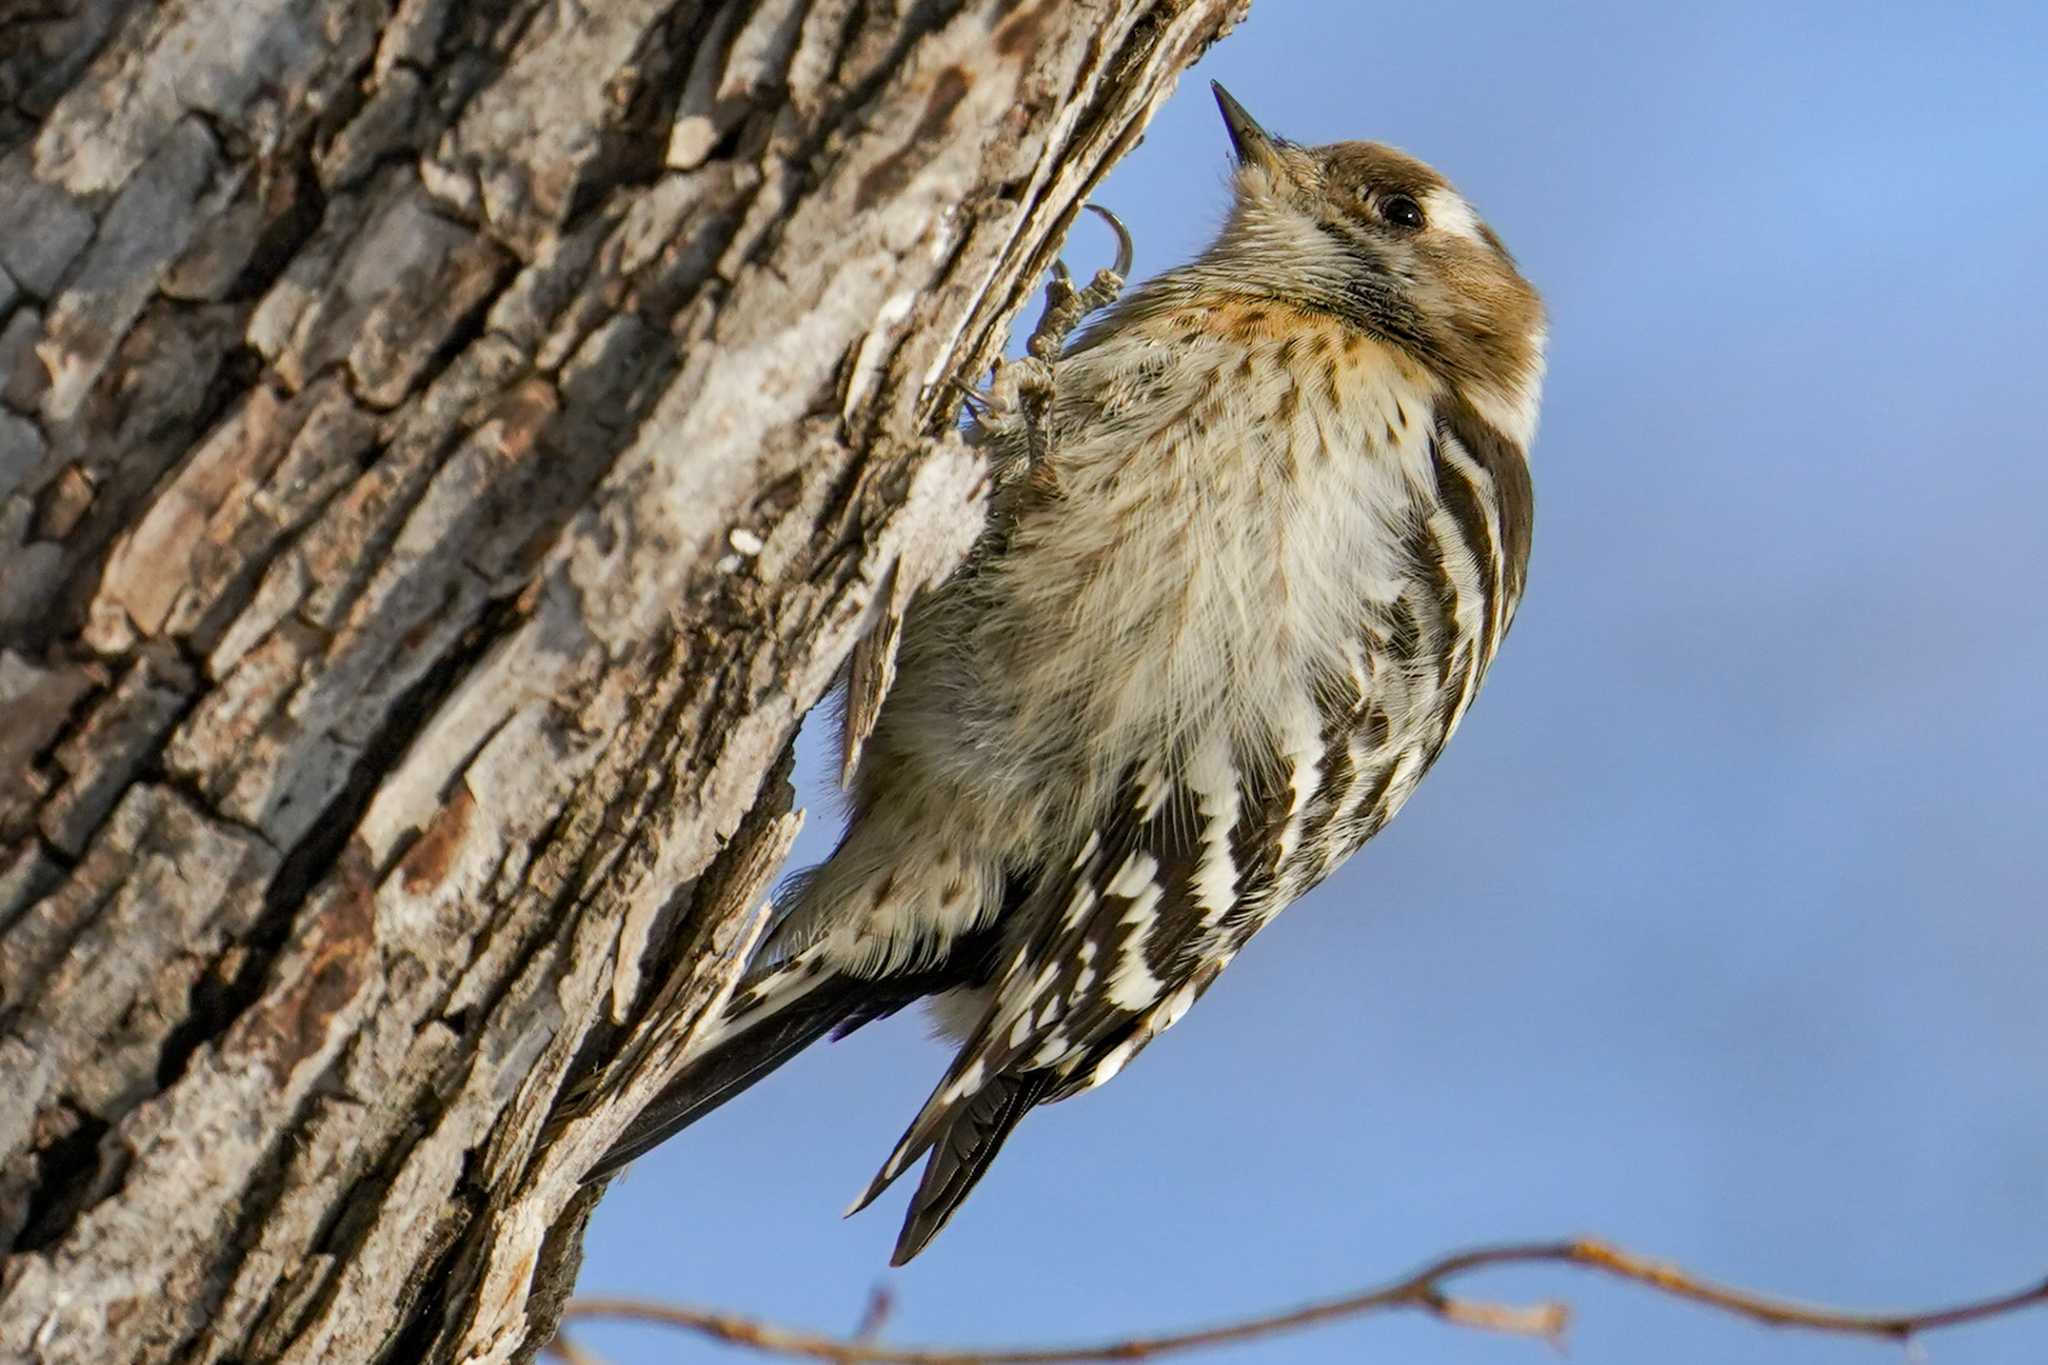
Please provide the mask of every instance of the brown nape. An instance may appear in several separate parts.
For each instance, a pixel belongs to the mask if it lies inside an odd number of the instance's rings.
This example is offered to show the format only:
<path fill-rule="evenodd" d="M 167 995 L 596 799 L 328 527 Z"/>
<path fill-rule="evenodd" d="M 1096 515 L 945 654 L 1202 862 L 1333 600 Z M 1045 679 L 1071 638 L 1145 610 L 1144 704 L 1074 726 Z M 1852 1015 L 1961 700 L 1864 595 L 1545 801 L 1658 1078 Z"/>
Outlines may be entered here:
<path fill-rule="evenodd" d="M 1442 363 L 1454 379 L 1478 381 L 1508 392 L 1526 380 L 1537 361 L 1536 340 L 1543 328 L 1543 305 L 1535 290 L 1521 276 L 1510 259 L 1482 243 L 1454 237 L 1417 245 L 1419 253 L 1432 260 L 1448 291 L 1452 303 L 1436 341 Z"/>

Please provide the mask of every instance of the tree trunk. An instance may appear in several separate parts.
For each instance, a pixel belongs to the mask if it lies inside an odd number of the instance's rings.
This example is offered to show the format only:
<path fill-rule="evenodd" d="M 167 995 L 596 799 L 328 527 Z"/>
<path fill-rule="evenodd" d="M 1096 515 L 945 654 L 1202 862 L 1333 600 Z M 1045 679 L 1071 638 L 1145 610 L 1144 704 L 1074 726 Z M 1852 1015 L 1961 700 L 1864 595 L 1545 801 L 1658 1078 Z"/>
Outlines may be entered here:
<path fill-rule="evenodd" d="M 949 381 L 979 374 L 1048 263 L 1055 236 L 1185 68 L 1249 0 L 593 0 L 581 6 L 459 0 L 0 0 L 0 1247 L 0 1361 L 497 1361 L 529 1356 L 552 1330 L 593 1196 L 576 1178 L 673 1070 L 678 1036 L 718 989 L 795 827 L 786 778 L 790 737 L 864 630 L 957 560 L 979 521 L 980 465 L 951 433 Z"/>

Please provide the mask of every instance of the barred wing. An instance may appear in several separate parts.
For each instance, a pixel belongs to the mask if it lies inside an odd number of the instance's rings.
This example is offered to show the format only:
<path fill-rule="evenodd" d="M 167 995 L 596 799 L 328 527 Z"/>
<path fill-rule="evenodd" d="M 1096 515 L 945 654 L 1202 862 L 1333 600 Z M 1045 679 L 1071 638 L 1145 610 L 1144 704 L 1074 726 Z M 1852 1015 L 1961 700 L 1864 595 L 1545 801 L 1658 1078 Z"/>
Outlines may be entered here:
<path fill-rule="evenodd" d="M 1108 1079 L 1142 1047 L 1179 1018 L 1229 959 L 1214 948 L 1231 937 L 1249 938 L 1246 907 L 1266 899 L 1275 881 L 1274 833 L 1295 803 L 1291 768 L 1272 752 L 1238 768 L 1224 745 L 1212 743 L 1174 778 L 1166 764 L 1145 764 L 1127 772 L 1110 820 L 1090 837 L 1068 867 L 1046 871 L 1017 913 L 1035 931 L 1014 949 L 997 979 L 991 1009 L 855 1208 L 866 1205 L 924 1153 L 933 1152 L 896 1251 L 896 1264 L 909 1259 L 945 1222 L 992 1160 L 1005 1137 L 1031 1105 L 1064 1097 Z"/>

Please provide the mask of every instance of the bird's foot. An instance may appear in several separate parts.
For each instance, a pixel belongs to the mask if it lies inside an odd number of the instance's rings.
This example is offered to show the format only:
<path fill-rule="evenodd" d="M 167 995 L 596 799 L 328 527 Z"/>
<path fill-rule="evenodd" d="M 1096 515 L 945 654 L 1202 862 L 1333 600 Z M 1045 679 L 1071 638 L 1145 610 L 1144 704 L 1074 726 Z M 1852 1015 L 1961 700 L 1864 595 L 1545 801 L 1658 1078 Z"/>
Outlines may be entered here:
<path fill-rule="evenodd" d="M 1052 451 L 1050 421 L 1056 390 L 1055 365 L 1071 333 L 1088 314 L 1117 301 L 1133 260 L 1133 243 L 1126 226 L 1111 212 L 1091 203 L 1085 207 L 1103 217 L 1116 235 L 1118 246 L 1112 266 L 1097 271 L 1087 286 L 1077 289 L 1065 261 L 1055 259 L 1046 288 L 1045 307 L 1025 346 L 1025 355 L 1014 361 L 996 361 L 991 384 L 978 409 L 969 404 L 979 428 L 990 432 L 1006 427 L 1021 428 L 1023 459 L 1017 463 L 1021 469 L 1036 468 Z"/>

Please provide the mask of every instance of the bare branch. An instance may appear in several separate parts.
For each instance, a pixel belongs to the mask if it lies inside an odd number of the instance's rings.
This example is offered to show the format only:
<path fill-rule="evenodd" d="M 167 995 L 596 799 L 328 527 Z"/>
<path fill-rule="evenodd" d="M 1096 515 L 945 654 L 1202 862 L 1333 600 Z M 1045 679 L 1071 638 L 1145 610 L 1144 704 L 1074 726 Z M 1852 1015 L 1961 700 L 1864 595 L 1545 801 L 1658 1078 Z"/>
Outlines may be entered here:
<path fill-rule="evenodd" d="M 1572 1311 L 1559 1301 L 1523 1306 L 1454 1298 L 1443 1288 L 1446 1281 L 1478 1271 L 1511 1265 L 1558 1264 L 1580 1267 L 1766 1325 L 1905 1342 L 1920 1333 L 1993 1318 L 2048 1303 L 2048 1280 L 2002 1296 L 1917 1312 L 1858 1312 L 1795 1302 L 1705 1280 L 1673 1264 L 1656 1261 L 1598 1240 L 1581 1240 L 1485 1246 L 1441 1257 L 1402 1279 L 1353 1294 L 1208 1328 L 1073 1347 L 1004 1349 L 891 1347 L 861 1339 L 838 1339 L 780 1327 L 732 1314 L 624 1298 L 578 1298 L 568 1305 L 564 1319 L 617 1318 L 668 1325 L 762 1352 L 847 1365 L 1078 1365 L 1082 1362 L 1131 1360 L 1230 1344 L 1382 1311 L 1401 1309 L 1424 1311 L 1450 1324 L 1561 1341 Z"/>
<path fill-rule="evenodd" d="M 894 1309 L 894 1296 L 886 1282 L 876 1283 L 851 1337 L 853 1341 L 867 1343 L 879 1337 Z"/>
<path fill-rule="evenodd" d="M 564 1333 L 558 1332 L 547 1347 L 547 1353 L 564 1362 L 564 1365 L 604 1365 L 602 1358 L 576 1344 Z"/>

